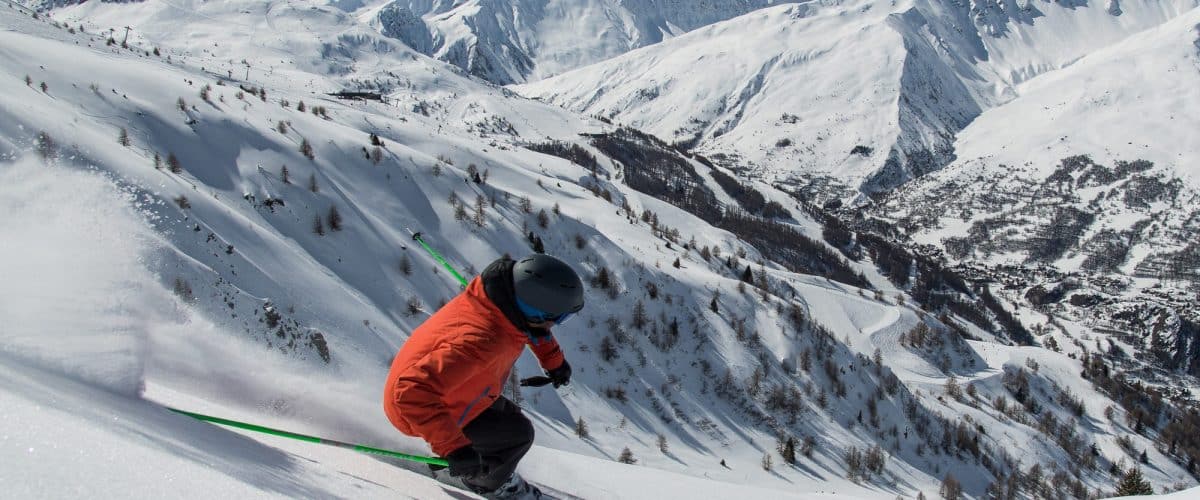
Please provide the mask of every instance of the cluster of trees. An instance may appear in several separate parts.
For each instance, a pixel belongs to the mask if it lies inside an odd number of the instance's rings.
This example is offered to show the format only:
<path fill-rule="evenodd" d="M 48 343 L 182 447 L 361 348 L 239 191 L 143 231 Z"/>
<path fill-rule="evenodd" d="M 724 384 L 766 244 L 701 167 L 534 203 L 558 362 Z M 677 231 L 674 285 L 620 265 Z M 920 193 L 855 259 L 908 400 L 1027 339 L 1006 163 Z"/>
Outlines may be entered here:
<path fill-rule="evenodd" d="M 337 209 L 336 205 L 331 205 L 324 220 L 320 214 L 314 215 L 312 226 L 313 233 L 323 237 L 326 233 L 326 226 L 331 231 L 341 231 L 343 228 L 343 221 L 342 217 Z"/>
<path fill-rule="evenodd" d="M 264 88 L 255 87 L 243 84 L 239 84 L 239 87 L 243 92 L 248 93 L 253 96 L 258 96 L 262 102 L 266 102 L 267 98 L 267 93 L 264 86 Z"/>
<path fill-rule="evenodd" d="M 707 187 L 689 162 L 667 146 L 656 139 L 633 129 L 622 128 L 613 133 L 592 135 L 590 140 L 594 146 L 606 155 L 620 162 L 623 166 L 624 180 L 631 188 L 672 204 L 710 223 L 716 222 L 722 215 L 721 205 L 714 194 Z"/>
<path fill-rule="evenodd" d="M 1200 323 L 1169 307 L 1149 303 L 1117 311 L 1111 317 L 1114 322 L 1124 326 L 1126 331 L 1135 333 L 1118 335 L 1119 338 L 1133 345 L 1145 346 L 1156 363 L 1167 370 L 1176 371 L 1184 371 L 1192 375 L 1200 376 Z"/>
<path fill-rule="evenodd" d="M 1115 401 L 1126 411 L 1126 422 L 1136 433 L 1152 436 L 1157 432 L 1156 445 L 1162 453 L 1172 458 L 1195 477 L 1200 477 L 1197 462 L 1200 458 L 1200 412 L 1193 408 L 1176 408 L 1161 390 L 1126 378 L 1123 374 L 1115 373 L 1101 355 L 1085 352 L 1080 356 L 1083 366 L 1082 377 L 1092 382 L 1095 387 Z M 1111 412 L 1105 412 L 1111 417 Z"/>
<path fill-rule="evenodd" d="M 727 211 L 716 225 L 735 234 L 741 239 L 753 245 L 760 250 L 765 258 L 778 263 L 793 272 L 817 275 L 854 286 L 870 288 L 869 281 L 859 272 L 854 269 L 838 254 L 819 242 L 811 239 L 792 226 L 739 211 Z"/>
<path fill-rule="evenodd" d="M 857 260 L 860 256 L 855 244 L 855 237 L 853 231 L 839 219 L 835 217 L 826 217 L 822 226 L 822 238 L 833 247 L 836 248 L 849 258 Z M 903 280 L 907 281 L 907 267 L 905 267 L 904 276 Z M 888 271 L 884 269 L 882 264 L 880 264 L 881 270 L 884 270 L 885 275 L 889 275 Z"/>
<path fill-rule="evenodd" d="M 525 147 L 530 150 L 562 158 L 595 172 L 599 165 L 597 159 L 586 149 L 574 143 L 553 140 L 545 143 L 533 143 L 525 144 Z"/>
<path fill-rule="evenodd" d="M 323 106 L 312 106 L 311 109 L 312 114 L 327 119 L 331 118 L 328 116 L 327 109 Z M 310 109 L 303 101 L 299 101 L 296 107 L 297 111 L 304 112 L 308 111 Z"/>
<path fill-rule="evenodd" d="M 886 462 L 886 452 L 877 444 L 862 451 L 853 446 L 848 449 L 843 456 L 847 472 L 847 478 L 853 481 L 869 480 L 872 475 L 882 475 Z"/>
<path fill-rule="evenodd" d="M 797 462 L 797 451 L 800 455 L 811 459 L 816 446 L 816 441 L 814 437 L 810 435 L 804 436 L 798 444 L 796 439 L 789 435 L 777 443 L 777 450 L 785 463 L 792 465 Z"/>
<path fill-rule="evenodd" d="M 764 195 L 752 187 L 742 183 L 733 177 L 715 168 L 711 168 L 710 173 L 719 186 L 730 196 L 738 202 L 742 209 L 749 213 L 763 216 L 767 218 L 785 217 L 792 217 L 787 209 L 777 202 L 773 201 L 767 201 Z"/>
<path fill-rule="evenodd" d="M 1037 345 L 1032 334 L 1021 322 L 997 300 L 985 286 L 979 295 L 982 302 L 987 309 L 992 312 L 997 322 L 1010 339 L 1022 345 L 1032 346 Z"/>
<path fill-rule="evenodd" d="M 935 365 L 944 372 L 949 372 L 954 367 L 953 358 L 967 358 L 970 366 L 972 350 L 964 341 L 961 334 L 950 328 L 939 326 L 933 328 L 923 321 L 918 323 L 910 330 L 901 334 L 899 340 L 900 345 L 915 350 L 917 355 Z"/>
<path fill-rule="evenodd" d="M 714 169 L 718 183 L 742 203 L 758 209 L 758 213 L 723 207 L 685 158 L 657 139 L 633 129 L 622 128 L 611 134 L 598 134 L 590 136 L 593 145 L 607 155 L 622 162 L 626 184 L 639 191 L 670 203 L 755 245 L 766 258 L 779 263 L 792 271 L 819 275 L 855 286 L 867 287 L 870 283 L 838 255 L 789 225 L 773 221 L 771 217 L 787 216 L 786 209 L 767 203 L 760 193 L 739 183 L 734 179 Z"/>
<path fill-rule="evenodd" d="M 473 205 L 469 208 L 466 203 L 457 193 L 452 191 L 448 199 L 454 212 L 454 219 L 461 222 L 469 222 L 473 224 L 477 227 L 483 227 L 486 223 L 486 209 L 489 204 L 487 199 L 481 194 L 477 194 L 473 202 Z M 537 249 L 541 246 L 541 239 L 530 232 L 528 236 L 531 244 Z M 537 250 L 541 254 L 543 250 Z"/>

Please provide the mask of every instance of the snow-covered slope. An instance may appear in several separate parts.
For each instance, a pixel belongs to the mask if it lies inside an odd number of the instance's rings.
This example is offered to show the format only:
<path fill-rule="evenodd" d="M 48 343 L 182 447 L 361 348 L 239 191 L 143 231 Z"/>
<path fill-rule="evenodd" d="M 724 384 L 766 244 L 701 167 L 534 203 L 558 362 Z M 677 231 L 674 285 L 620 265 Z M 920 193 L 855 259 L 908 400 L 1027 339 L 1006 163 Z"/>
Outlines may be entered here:
<path fill-rule="evenodd" d="M 777 3 L 766 0 L 720 0 L 707 2 L 626 0 L 472 0 L 459 2 L 395 0 L 379 5 L 375 2 L 349 3 L 346 8 L 376 24 L 385 35 L 401 40 L 418 50 L 461 68 L 476 76 L 498 84 L 506 84 L 537 80 L 615 56 L 636 48 L 654 44 L 688 31 Z"/>
<path fill-rule="evenodd" d="M 171 404 L 307 433 L 421 453 L 425 444 L 395 433 L 379 410 L 379 385 L 396 348 L 429 311 L 458 291 L 444 271 L 411 242 L 407 228 L 417 230 L 468 275 L 503 253 L 521 255 L 537 245 L 574 263 L 591 282 L 586 313 L 557 332 L 577 375 L 566 390 L 512 390 L 538 427 L 538 447 L 521 472 L 550 487 L 590 498 L 659 498 L 677 492 L 703 498 L 829 494 L 873 498 L 934 493 L 951 474 L 974 496 L 1037 463 L 1047 475 L 1033 486 L 1063 495 L 1112 486 L 1111 465 L 1132 463 L 1133 455 L 1114 444 L 1120 435 L 1148 454 L 1146 475 L 1158 488 L 1192 484 L 1178 457 L 1154 447 L 1154 435 L 1130 433 L 1123 408 L 1102 418 L 1111 399 L 1078 378 L 1081 363 L 1067 354 L 962 338 L 1004 338 L 992 329 L 918 309 L 904 287 L 889 287 L 868 258 L 851 264 L 820 242 L 821 225 L 780 191 L 758 182 L 755 214 L 768 214 L 766 200 L 774 201 L 775 225 L 727 209 L 752 205 L 701 158 L 687 158 L 653 139 L 473 80 L 324 6 L 281 2 L 150 2 L 135 4 L 82 4 L 37 20 L 0 8 L 0 112 L 0 170 L 9 176 L 0 200 L 16 217 L 3 224 L 2 256 L 43 252 L 38 259 L 5 261 L 4 304 L 22 304 L 0 332 L 14 418 L 0 433 L 46 444 L 58 426 L 84 425 L 66 414 L 99 385 L 115 395 L 103 416 L 145 424 L 146 434 L 130 435 L 126 426 L 89 426 L 87 435 L 140 458 L 169 460 L 180 474 L 224 474 L 228 491 L 322 496 L 349 490 L 380 473 L 367 459 L 217 432 L 166 414 L 149 402 Z M 407 474 L 365 488 L 365 497 L 406 489 L 441 496 L 441 487 Z M 162 458 L 156 435 L 228 440 L 231 446 L 175 445 Z M 19 378 L 26 363 L 90 385 Z M 57 408 L 44 432 L 23 432 L 38 406 Z M 343 101 L 324 94 L 341 90 L 378 91 L 381 101 Z M 38 482 L 32 494 L 59 497 L 77 483 Z M 776 446 L 793 437 L 797 463 L 785 464 Z M 131 25 L 130 48 L 122 48 L 122 28 L 108 45 L 106 29 Z M 1064 389 L 1089 401 L 1081 418 Z M 638 460 L 637 466 L 613 462 L 627 447 Z M 55 331 L 78 331 L 68 352 Z M 94 302 L 71 311 L 62 307 L 77 296 Z M 519 377 L 536 373 L 532 359 L 521 360 Z M 949 380 L 976 388 L 948 394 Z M 848 458 L 868 450 L 870 466 Z"/>
<path fill-rule="evenodd" d="M 155 57 L 150 46 L 106 46 L 95 25 L 56 26 L 4 12 L 15 30 L 0 32 L 0 61 L 9 77 L 3 84 L 5 158 L 43 156 L 67 173 L 83 167 L 110 174 L 147 212 L 161 243 L 146 250 L 159 287 L 173 290 L 184 308 L 210 320 L 176 327 L 131 351 L 151 353 L 134 359 L 154 367 L 146 395 L 159 401 L 211 405 L 220 413 L 348 440 L 419 451 L 425 445 L 397 434 L 379 412 L 379 382 L 404 335 L 457 289 L 432 260 L 412 246 L 406 227 L 419 229 L 468 275 L 501 253 L 528 253 L 525 231 L 538 232 L 553 252 L 575 262 L 589 275 L 606 266 L 622 288 L 633 287 L 654 261 L 683 256 L 651 236 L 648 225 L 632 223 L 611 204 L 580 184 L 597 185 L 636 207 L 662 211 L 662 224 L 704 227 L 696 219 L 652 198 L 622 190 L 580 166 L 518 147 L 520 143 L 604 130 L 604 126 L 460 77 L 435 61 L 407 56 L 404 48 L 381 39 L 370 41 L 400 82 L 386 103 L 341 102 L 308 92 L 309 85 L 336 91 L 354 80 L 318 72 L 299 79 L 290 69 L 262 75 L 264 82 L 230 80 L 202 69 L 219 64 L 199 49 L 194 57 L 163 44 Z M 742 485 L 749 476 L 771 489 L 810 484 L 803 490 L 871 493 L 845 480 L 831 481 L 800 468 L 765 472 L 756 464 L 776 439 L 760 424 L 743 425 L 712 393 L 686 403 L 698 419 L 689 425 L 655 424 L 649 396 L 631 387 L 630 408 L 602 398 L 603 389 L 622 385 L 595 356 L 599 326 L 609 314 L 624 319 L 633 299 L 606 304 L 597 291 L 588 318 L 560 333 L 576 364 L 578 387 L 562 395 L 529 393 L 543 440 L 576 454 L 609 460 L 627 446 L 647 465 Z M 654 490 L 625 491 L 621 480 L 604 476 L 598 486 L 547 473 L 558 487 L 617 492 L 634 498 L 660 495 Z M 708 291 L 679 284 L 669 288 L 680 311 L 701 309 Z M 38 354 L 24 339 L 42 334 L 32 322 L 5 339 L 6 349 Z M 108 341 L 89 330 L 81 332 L 80 349 L 123 352 L 119 340 Z M 711 227 L 696 232 L 696 240 L 734 252 L 735 240 Z M 846 429 L 809 427 L 823 442 L 863 444 Z M 221 6 L 214 4 L 208 22 L 181 22 L 196 31 L 178 36 L 208 38 Z M 669 368 L 658 364 L 629 383 L 662 385 Z M 567 438 L 576 419 L 592 421 L 591 439 Z M 537 226 L 538 212 L 551 213 L 559 204 L 552 233 Z M 837 467 L 838 450 L 815 455 L 824 468 Z M 705 275 L 731 290 L 736 282 L 705 266 Z M 729 486 L 700 484 L 694 489 L 721 497 Z M 929 476 L 904 467 L 909 483 L 930 482 Z M 655 432 L 669 436 L 671 454 L 659 452 Z M 732 332 L 727 327 L 697 333 L 696 341 Z M 338 207 L 344 228 L 334 231 L 329 209 Z M 38 247 L 37 233 L 7 232 Z M 109 6 L 146 16 L 141 5 Z M 369 141 L 369 132 L 383 137 L 378 154 Z M 474 168 L 487 180 L 478 184 L 466 180 Z M 144 318 L 140 312 L 119 310 L 118 318 Z M 246 53 L 247 61 L 265 61 L 263 52 Z M 454 214 L 464 204 L 471 215 L 459 221 Z M 740 348 L 731 348 L 730 359 L 749 356 Z M 305 142 L 313 149 L 312 161 L 299 150 Z M 621 347 L 626 360 L 636 359 L 630 346 Z M 15 283 L 10 292 L 17 296 L 28 289 Z M 587 459 L 572 470 L 595 469 Z M 48 297 L 34 294 L 30 300 L 44 304 Z M 65 186 L 80 182 L 63 173 Z M 116 235 L 138 233 L 115 226 Z M 528 359 L 519 368 L 533 373 Z"/>
<path fill-rule="evenodd" d="M 602 115 L 707 153 L 735 153 L 757 166 L 758 173 L 774 180 L 826 175 L 867 191 L 885 190 L 942 167 L 956 159 L 955 135 L 984 111 L 1014 99 L 1022 81 L 1070 65 L 1080 58 L 1197 7 L 1195 0 L 1121 2 L 1117 12 L 1099 2 L 961 2 L 917 0 L 896 2 L 849 2 L 785 5 L 759 10 L 588 67 L 518 87 L 519 91 L 587 114 Z"/>
<path fill-rule="evenodd" d="M 467 498 L 468 494 L 433 481 L 412 465 L 389 463 L 346 450 L 251 433 L 241 434 L 167 411 L 161 402 L 233 418 L 376 443 L 394 441 L 390 432 L 353 428 L 351 407 L 368 414 L 376 402 L 352 397 L 328 407 L 343 387 L 359 385 L 270 354 L 197 316 L 152 274 L 147 265 L 167 242 L 157 237 L 147 218 L 154 212 L 105 175 L 25 160 L 0 167 L 0 205 L 10 217 L 0 224 L 3 285 L 0 290 L 5 321 L 0 333 L 0 455 L 5 465 L 0 474 L 7 496 L 32 499 L 84 494 L 96 498 Z M 522 472 L 533 481 L 563 485 L 585 498 L 652 498 L 675 494 L 698 498 L 726 498 L 742 494 L 788 498 L 788 493 L 645 468 L 628 467 L 608 460 L 538 447 Z"/>

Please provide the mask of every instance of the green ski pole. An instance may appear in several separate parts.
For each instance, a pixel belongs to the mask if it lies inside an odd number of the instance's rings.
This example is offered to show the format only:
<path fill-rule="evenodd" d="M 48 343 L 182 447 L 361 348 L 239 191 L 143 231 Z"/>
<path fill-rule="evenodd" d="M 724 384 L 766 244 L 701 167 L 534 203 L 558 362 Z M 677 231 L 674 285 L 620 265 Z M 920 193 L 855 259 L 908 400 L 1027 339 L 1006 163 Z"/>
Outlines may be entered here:
<path fill-rule="evenodd" d="M 462 276 L 439 254 L 431 247 L 427 244 L 421 236 L 422 232 L 414 232 L 410 229 L 408 229 L 412 236 L 413 240 L 417 242 L 447 270 L 454 276 L 461 286 L 465 288 L 468 284 L 468 280 Z"/>
<path fill-rule="evenodd" d="M 170 411 L 207 422 L 296 440 L 342 448 L 364 453 L 380 455 L 433 465 L 448 466 L 447 460 L 441 458 L 407 454 L 389 450 L 348 443 L 271 428 L 263 426 L 205 415 L 167 407 Z"/>

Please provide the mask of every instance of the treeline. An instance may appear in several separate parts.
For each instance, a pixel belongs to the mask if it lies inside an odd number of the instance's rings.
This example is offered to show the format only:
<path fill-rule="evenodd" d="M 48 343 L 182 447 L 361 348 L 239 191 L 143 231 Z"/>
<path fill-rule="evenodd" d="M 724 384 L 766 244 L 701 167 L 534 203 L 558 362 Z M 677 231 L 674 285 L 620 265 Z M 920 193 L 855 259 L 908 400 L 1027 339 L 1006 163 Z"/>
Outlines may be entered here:
<path fill-rule="evenodd" d="M 870 283 L 861 273 L 855 270 L 838 254 L 819 242 L 809 238 L 792 226 L 739 211 L 727 211 L 717 226 L 734 234 L 758 248 L 765 257 L 782 265 L 791 271 L 800 273 L 818 275 L 837 281 L 862 288 L 870 288 Z"/>
<path fill-rule="evenodd" d="M 707 163 L 710 167 L 710 173 L 719 186 L 730 196 L 738 202 L 742 209 L 749 213 L 760 215 L 767 218 L 786 218 L 791 217 L 790 212 L 780 203 L 773 201 L 767 201 L 765 196 L 760 192 L 752 187 L 742 183 L 733 177 L 713 167 L 711 163 Z"/>
<path fill-rule="evenodd" d="M 818 275 L 854 286 L 869 287 L 869 282 L 835 252 L 789 225 L 774 221 L 771 217 L 790 216 L 780 204 L 765 202 L 765 197 L 752 188 L 742 185 L 732 178 L 717 181 L 723 188 L 740 194 L 729 193 L 736 199 L 746 200 L 754 207 L 758 208 L 758 212 L 723 206 L 686 158 L 663 142 L 634 129 L 622 128 L 611 134 L 590 134 L 592 144 L 603 153 L 621 163 L 625 182 L 631 188 L 667 202 L 735 235 L 758 248 L 765 258 L 777 262 L 792 272 Z M 715 176 L 729 176 L 713 169 Z"/>
<path fill-rule="evenodd" d="M 1113 320 L 1125 326 L 1127 333 L 1119 335 L 1120 339 L 1134 345 L 1145 345 L 1154 360 L 1163 368 L 1173 371 L 1182 371 L 1195 376 L 1200 374 L 1200 324 L 1177 312 L 1172 308 L 1150 304 L 1143 304 L 1137 307 L 1118 311 L 1111 316 Z"/>
<path fill-rule="evenodd" d="M 638 131 L 627 128 L 620 128 L 615 133 L 591 135 L 591 142 L 599 150 L 622 165 L 625 183 L 634 189 L 672 204 L 713 225 L 722 218 L 722 208 L 714 193 L 705 186 L 702 179 L 695 171 L 690 163 L 657 140 Z"/>

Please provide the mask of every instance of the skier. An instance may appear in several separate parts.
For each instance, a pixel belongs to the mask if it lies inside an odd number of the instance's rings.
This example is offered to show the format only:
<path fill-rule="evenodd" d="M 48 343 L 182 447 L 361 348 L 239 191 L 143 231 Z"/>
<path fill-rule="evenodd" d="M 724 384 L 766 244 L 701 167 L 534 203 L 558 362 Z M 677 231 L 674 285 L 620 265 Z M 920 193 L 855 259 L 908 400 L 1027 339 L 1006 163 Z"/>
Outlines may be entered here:
<path fill-rule="evenodd" d="M 517 262 L 505 257 L 494 261 L 458 295 L 417 328 L 395 356 L 388 376 L 384 398 L 385 414 L 400 432 L 425 439 L 435 453 L 446 458 L 450 475 L 458 478 L 471 490 L 492 499 L 541 499 L 541 491 L 524 481 L 514 470 L 534 441 L 534 428 L 518 407 L 500 394 L 511 369 L 527 344 L 556 388 L 569 383 L 572 371 L 549 328 L 563 323 L 585 306 L 581 279 L 570 266 L 556 258 L 536 253 Z"/>

